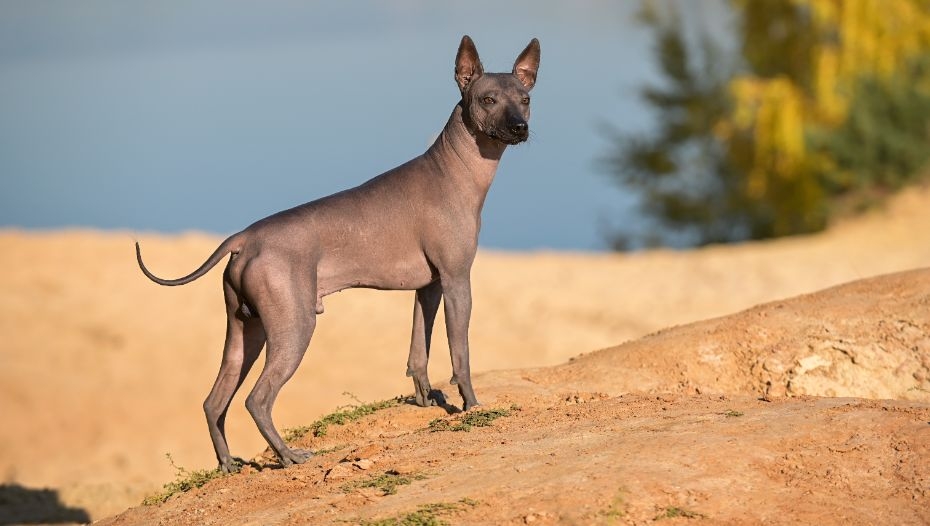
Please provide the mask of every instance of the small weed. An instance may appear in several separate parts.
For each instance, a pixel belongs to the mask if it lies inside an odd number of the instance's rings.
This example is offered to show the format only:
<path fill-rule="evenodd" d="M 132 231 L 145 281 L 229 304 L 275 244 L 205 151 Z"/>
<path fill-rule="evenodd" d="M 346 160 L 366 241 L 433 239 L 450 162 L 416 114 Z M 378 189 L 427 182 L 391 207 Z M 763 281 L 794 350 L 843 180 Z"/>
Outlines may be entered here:
<path fill-rule="evenodd" d="M 375 521 L 363 521 L 359 524 L 363 526 L 447 526 L 451 524 L 439 517 L 450 514 L 464 510 L 464 506 L 471 507 L 477 506 L 478 502 L 469 498 L 464 498 L 455 503 L 443 503 L 427 504 L 419 506 L 416 511 L 397 517 L 388 518 Z"/>
<path fill-rule="evenodd" d="M 610 506 L 605 510 L 604 510 L 599 513 L 608 520 L 608 523 L 612 523 L 625 515 L 624 490 L 621 488 L 616 494 L 611 502 Z"/>
<path fill-rule="evenodd" d="M 315 437 L 322 437 L 326 435 L 330 425 L 341 425 L 358 420 L 377 411 L 398 405 L 405 400 L 401 397 L 365 404 L 349 393 L 342 393 L 355 398 L 359 405 L 345 406 L 334 412 L 325 416 L 309 425 L 285 429 L 283 438 L 287 443 L 301 438 L 309 432 Z"/>
<path fill-rule="evenodd" d="M 174 481 L 164 484 L 162 490 L 145 498 L 142 504 L 146 506 L 154 505 L 163 503 L 175 494 L 189 491 L 193 489 L 201 487 L 211 480 L 225 476 L 218 468 L 210 470 L 199 470 L 189 471 L 182 467 L 177 466 L 168 452 L 166 456 L 169 462 L 176 470 L 176 478 Z"/>
<path fill-rule="evenodd" d="M 732 410 L 727 410 L 724 414 L 724 416 L 728 418 L 735 417 L 739 417 L 744 415 L 744 413 L 740 411 L 734 410 L 730 409 Z"/>
<path fill-rule="evenodd" d="M 700 513 L 677 507 L 668 507 L 661 513 L 654 518 L 654 520 L 659 520 L 669 518 L 683 517 L 686 518 L 706 518 L 706 516 Z"/>
<path fill-rule="evenodd" d="M 452 420 L 440 419 L 440 418 L 432 420 L 429 424 L 430 432 L 447 431 L 470 431 L 472 427 L 485 427 L 490 426 L 493 421 L 499 418 L 510 416 L 513 411 L 519 411 L 520 407 L 516 405 L 512 405 L 509 409 L 481 409 L 468 412 Z"/>
<path fill-rule="evenodd" d="M 359 488 L 377 488 L 381 490 L 383 495 L 392 495 L 397 493 L 397 487 L 403 485 L 409 485 L 415 480 L 421 480 L 427 477 L 420 475 L 405 476 L 393 471 L 388 471 L 380 475 L 366 480 L 353 482 L 342 486 L 342 491 L 347 493 Z"/>
<path fill-rule="evenodd" d="M 321 449 L 314 451 L 314 455 L 324 455 L 344 449 L 349 446 L 346 444 L 341 444 L 333 447 Z"/>

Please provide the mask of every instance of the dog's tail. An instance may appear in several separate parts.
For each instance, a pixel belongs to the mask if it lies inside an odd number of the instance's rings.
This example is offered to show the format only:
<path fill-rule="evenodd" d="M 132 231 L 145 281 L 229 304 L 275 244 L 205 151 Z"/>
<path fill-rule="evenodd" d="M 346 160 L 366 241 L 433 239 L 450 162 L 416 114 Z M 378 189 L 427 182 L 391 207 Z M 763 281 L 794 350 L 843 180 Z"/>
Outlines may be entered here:
<path fill-rule="evenodd" d="M 157 284 L 165 286 L 174 286 L 183 285 L 198 279 L 209 271 L 229 253 L 235 250 L 233 243 L 239 238 L 238 234 L 226 239 L 201 266 L 189 275 L 176 279 L 164 279 L 157 276 L 147 269 L 143 262 L 141 252 L 140 245 L 137 240 L 135 244 L 137 260 L 139 266 L 144 275 Z"/>

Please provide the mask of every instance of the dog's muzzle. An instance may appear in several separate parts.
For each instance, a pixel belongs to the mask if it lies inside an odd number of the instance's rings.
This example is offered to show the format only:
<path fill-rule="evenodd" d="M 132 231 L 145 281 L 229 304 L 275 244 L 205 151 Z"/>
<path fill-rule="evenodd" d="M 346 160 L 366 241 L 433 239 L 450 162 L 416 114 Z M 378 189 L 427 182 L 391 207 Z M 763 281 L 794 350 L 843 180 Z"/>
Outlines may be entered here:
<path fill-rule="evenodd" d="M 487 134 L 493 138 L 510 145 L 515 145 L 526 141 L 529 135 L 529 131 L 527 122 L 522 120 L 511 120 L 505 129 L 488 130 Z"/>
<path fill-rule="evenodd" d="M 524 121 L 518 121 L 520 122 L 515 122 L 510 125 L 508 130 L 516 141 L 510 144 L 515 144 L 521 142 L 527 141 L 529 135 L 528 124 Z"/>

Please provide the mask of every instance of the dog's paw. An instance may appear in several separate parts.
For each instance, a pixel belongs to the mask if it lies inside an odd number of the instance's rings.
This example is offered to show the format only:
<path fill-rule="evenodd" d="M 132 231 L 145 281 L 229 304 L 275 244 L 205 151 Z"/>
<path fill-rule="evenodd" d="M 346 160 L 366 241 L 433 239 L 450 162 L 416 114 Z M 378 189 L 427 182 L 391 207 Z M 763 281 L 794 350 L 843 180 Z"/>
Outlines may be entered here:
<path fill-rule="evenodd" d="M 303 464 L 313 456 L 313 452 L 309 450 L 294 448 L 289 448 L 284 451 L 284 454 L 280 455 L 280 460 L 283 467 L 287 467 L 294 464 Z"/>

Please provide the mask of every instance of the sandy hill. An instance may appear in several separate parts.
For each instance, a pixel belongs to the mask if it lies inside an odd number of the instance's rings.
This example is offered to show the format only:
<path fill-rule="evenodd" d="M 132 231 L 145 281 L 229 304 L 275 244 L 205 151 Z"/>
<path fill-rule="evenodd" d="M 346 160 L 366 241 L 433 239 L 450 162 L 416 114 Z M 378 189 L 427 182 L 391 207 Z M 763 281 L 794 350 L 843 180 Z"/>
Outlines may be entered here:
<path fill-rule="evenodd" d="M 272 469 L 213 482 L 200 492 L 122 515 L 119 521 L 196 521 L 195 510 L 222 517 L 215 507 L 197 507 L 198 500 L 229 494 L 234 500 L 209 502 L 235 511 L 235 502 L 256 502 L 240 515 L 255 514 L 256 523 L 285 522 L 291 501 L 329 502 L 338 516 L 383 518 L 427 504 L 472 499 L 450 511 L 455 522 L 613 519 L 635 523 L 676 505 L 719 521 L 780 517 L 783 504 L 802 495 L 790 488 L 830 489 L 808 513 L 821 513 L 832 498 L 895 504 L 904 523 L 922 518 L 904 501 L 926 503 L 926 472 L 906 470 L 926 460 L 927 383 L 928 285 L 925 271 L 900 274 L 757 307 L 731 317 L 718 316 L 867 277 L 930 266 L 930 190 L 914 188 L 884 209 L 816 236 L 681 252 L 653 251 L 630 255 L 480 252 L 474 272 L 473 370 L 490 371 L 475 378 L 479 397 L 491 408 L 518 404 L 522 409 L 470 433 L 421 431 L 443 411 L 400 406 L 332 433 L 344 443 L 309 441 L 313 449 L 345 446 L 293 471 Z M 31 232 L 0 230 L 0 396 L 5 425 L 0 427 L 0 523 L 6 502 L 32 499 L 38 508 L 57 506 L 63 518 L 101 518 L 135 505 L 175 474 L 164 454 L 188 469 L 212 467 L 215 462 L 200 407 L 218 368 L 224 325 L 218 270 L 185 288 L 160 288 L 141 277 L 132 257 L 132 234 L 83 231 Z M 281 394 L 274 413 L 279 428 L 304 425 L 352 399 L 377 400 L 412 391 L 404 372 L 412 301 L 410 293 L 349 291 L 329 297 L 305 362 Z M 340 460 L 369 444 L 384 451 L 368 454 L 376 470 L 407 469 L 428 477 L 382 498 L 367 490 L 345 492 L 321 477 Z M 139 235 L 149 267 L 165 276 L 185 274 L 198 265 L 220 240 L 212 235 L 190 234 L 179 236 Z M 237 396 L 227 425 L 235 454 L 249 456 L 265 447 Z M 450 372 L 440 319 L 431 373 L 437 387 Z M 294 509 L 294 521 L 325 515 L 309 505 Z M 772 507 L 757 505 L 753 487 L 771 490 Z M 748 493 L 730 493 L 729 505 L 715 496 L 725 485 Z M 493 452 L 506 475 L 489 475 Z M 494 490 L 515 499 L 513 507 L 491 497 Z M 857 507 L 842 516 L 873 517 Z M 368 477 L 353 467 L 346 480 Z M 738 515 L 754 508 L 774 515 Z M 809 395 L 858 399 L 808 399 Z"/>
<path fill-rule="evenodd" d="M 483 427 L 455 432 L 465 415 L 447 416 L 443 407 L 424 410 L 408 404 L 384 410 L 324 436 L 300 439 L 301 445 L 325 452 L 307 464 L 283 470 L 262 457 L 245 472 L 224 478 L 157 506 L 137 507 L 103 523 L 108 525 L 165 524 L 296 524 L 359 523 L 419 518 L 458 524 L 642 524 L 673 516 L 707 524 L 926 524 L 930 519 L 930 346 L 930 269 L 860 281 L 816 294 L 764 305 L 735 315 L 672 329 L 554 367 L 486 373 L 477 378 L 489 410 L 507 413 Z M 919 402 L 854 398 L 814 398 L 804 394 L 897 397 Z"/>

